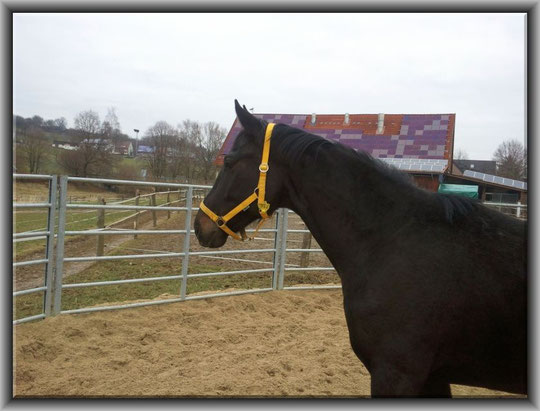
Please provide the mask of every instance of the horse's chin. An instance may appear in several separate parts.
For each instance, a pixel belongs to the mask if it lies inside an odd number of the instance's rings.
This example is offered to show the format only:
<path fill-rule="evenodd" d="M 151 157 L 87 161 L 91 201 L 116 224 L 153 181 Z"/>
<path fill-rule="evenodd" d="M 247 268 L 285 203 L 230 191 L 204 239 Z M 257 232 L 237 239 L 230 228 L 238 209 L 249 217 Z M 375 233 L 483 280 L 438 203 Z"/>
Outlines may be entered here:
<path fill-rule="evenodd" d="M 205 231 L 195 229 L 195 233 L 200 245 L 204 247 L 213 248 L 218 248 L 222 246 L 226 243 L 228 236 L 226 233 L 219 229 L 213 229 Z"/>
<path fill-rule="evenodd" d="M 204 247 L 211 248 L 217 248 L 221 247 L 226 243 L 227 239 L 227 235 L 212 235 L 207 237 L 203 236 L 197 237 L 200 245 Z"/>
<path fill-rule="evenodd" d="M 211 248 L 218 248 L 224 245 L 227 240 L 228 235 L 223 231 L 216 226 L 205 214 L 199 211 L 195 219 L 194 224 L 194 228 L 195 234 L 201 246 Z"/>

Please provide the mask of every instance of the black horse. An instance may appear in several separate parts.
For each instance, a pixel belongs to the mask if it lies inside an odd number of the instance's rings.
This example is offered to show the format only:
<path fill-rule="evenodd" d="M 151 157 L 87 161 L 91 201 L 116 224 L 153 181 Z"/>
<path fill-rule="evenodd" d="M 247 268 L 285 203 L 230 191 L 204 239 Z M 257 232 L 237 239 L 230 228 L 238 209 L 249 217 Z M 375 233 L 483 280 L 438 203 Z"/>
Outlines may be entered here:
<path fill-rule="evenodd" d="M 352 348 L 371 374 L 371 395 L 382 397 L 450 397 L 450 383 L 483 387 L 515 393 L 527 394 L 527 331 L 526 224 L 465 198 L 429 192 L 415 186 L 407 175 L 366 154 L 283 124 L 276 124 L 271 137 L 266 199 L 270 206 L 269 214 L 283 206 L 299 214 L 336 269 L 341 279 L 345 312 Z M 213 187 L 203 203 L 217 215 L 223 216 L 253 192 L 258 180 L 266 122 L 255 117 L 235 101 L 237 116 L 243 127 Z M 199 211 L 195 221 L 195 232 L 201 246 L 220 247 L 227 241 L 227 234 L 203 212 Z M 261 216 L 255 201 L 226 223 L 236 233 Z"/>

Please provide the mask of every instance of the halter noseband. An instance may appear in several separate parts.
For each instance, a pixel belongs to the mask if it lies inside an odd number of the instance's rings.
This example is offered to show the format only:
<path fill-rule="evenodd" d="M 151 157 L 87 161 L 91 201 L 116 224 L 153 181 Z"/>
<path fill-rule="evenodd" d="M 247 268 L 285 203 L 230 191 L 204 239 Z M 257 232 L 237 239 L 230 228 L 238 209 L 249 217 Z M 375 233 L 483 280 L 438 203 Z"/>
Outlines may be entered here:
<path fill-rule="evenodd" d="M 269 217 L 267 213 L 270 207 L 269 203 L 265 201 L 266 178 L 269 167 L 268 163 L 270 147 L 270 140 L 275 123 L 269 123 L 266 128 L 262 154 L 261 164 L 258 166 L 260 171 L 258 184 L 253 193 L 229 212 L 223 216 L 219 216 L 213 212 L 205 205 L 203 201 L 200 204 L 200 208 L 211 220 L 215 222 L 218 227 L 236 240 L 243 241 L 247 239 L 253 239 L 255 235 L 265 221 Z M 246 210 L 256 199 L 261 219 L 252 237 L 248 237 L 243 229 L 241 232 L 241 236 L 231 230 L 226 224 L 230 220 L 242 211 Z"/>

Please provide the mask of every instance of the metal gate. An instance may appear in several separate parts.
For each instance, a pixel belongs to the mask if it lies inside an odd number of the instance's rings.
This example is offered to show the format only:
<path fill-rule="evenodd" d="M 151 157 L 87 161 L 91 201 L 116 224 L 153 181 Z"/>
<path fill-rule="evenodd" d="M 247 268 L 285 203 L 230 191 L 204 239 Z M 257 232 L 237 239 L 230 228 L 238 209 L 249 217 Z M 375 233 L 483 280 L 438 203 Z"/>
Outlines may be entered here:
<path fill-rule="evenodd" d="M 205 298 L 263 292 L 280 289 L 317 289 L 340 288 L 340 286 L 312 286 L 290 287 L 284 286 L 285 273 L 290 270 L 299 271 L 335 271 L 333 267 L 287 267 L 287 253 L 322 253 L 321 248 L 287 248 L 287 233 L 310 233 L 305 229 L 288 229 L 288 218 L 292 211 L 285 209 L 278 209 L 275 227 L 259 230 L 259 232 L 273 233 L 273 248 L 208 251 L 191 251 L 190 241 L 193 230 L 193 212 L 199 209 L 193 205 L 195 194 L 208 191 L 211 186 L 183 184 L 60 176 L 57 186 L 57 176 L 46 176 L 14 174 L 13 179 L 49 180 L 49 199 L 47 203 L 39 203 L 13 204 L 14 210 L 29 208 L 44 208 L 48 209 L 47 220 L 47 229 L 43 231 L 29 231 L 13 234 L 13 242 L 26 238 L 46 238 L 45 259 L 13 262 L 14 274 L 17 267 L 34 264 L 44 264 L 44 285 L 40 287 L 20 290 L 13 293 L 13 298 L 26 294 L 44 292 L 43 309 L 40 314 L 14 320 L 13 324 L 44 318 L 51 315 L 99 311 L 160 304 Z M 179 275 L 145 278 L 137 278 L 113 281 L 88 282 L 67 284 L 63 281 L 64 271 L 64 263 L 154 258 L 169 258 L 182 257 L 182 269 Z M 62 292 L 67 289 L 135 283 L 160 281 L 177 280 L 179 287 L 178 297 L 164 300 L 84 308 L 68 310 L 62 310 Z M 128 235 L 148 234 L 152 235 L 177 234 L 183 236 L 183 245 L 182 252 L 172 253 L 88 256 L 65 257 L 65 239 L 69 236 L 93 236 Z M 132 210 L 137 212 L 146 211 L 185 211 L 185 227 L 181 230 L 131 230 L 101 229 L 67 230 L 66 219 L 68 210 Z M 173 188 L 185 192 L 185 206 L 157 205 L 128 205 L 121 202 L 114 204 L 76 204 L 69 202 L 68 182 L 135 186 Z M 212 256 L 233 254 L 270 253 L 274 256 L 272 266 L 268 268 L 189 274 L 189 256 Z M 190 278 L 258 273 L 270 273 L 271 279 L 269 287 L 201 295 L 188 295 L 187 290 L 187 283 Z M 59 221 L 55 225 L 56 216 Z"/>

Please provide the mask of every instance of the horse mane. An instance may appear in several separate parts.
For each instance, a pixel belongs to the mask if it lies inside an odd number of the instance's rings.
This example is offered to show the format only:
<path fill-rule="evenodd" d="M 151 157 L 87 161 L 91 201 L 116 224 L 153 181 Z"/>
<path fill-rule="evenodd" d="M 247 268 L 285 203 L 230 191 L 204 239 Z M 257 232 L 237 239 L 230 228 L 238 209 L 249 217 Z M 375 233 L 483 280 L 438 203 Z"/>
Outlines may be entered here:
<path fill-rule="evenodd" d="M 320 153 L 324 152 L 336 156 L 336 164 L 346 164 L 350 167 L 362 167 L 367 164 L 372 169 L 388 180 L 392 181 L 415 194 L 415 197 L 423 199 L 427 206 L 436 208 L 447 222 L 452 223 L 461 218 L 469 215 L 477 206 L 477 202 L 468 198 L 450 194 L 433 193 L 416 186 L 412 177 L 393 166 L 373 157 L 369 153 L 362 151 L 357 151 L 350 147 L 344 145 L 287 125 L 279 124 L 276 126 L 277 148 L 280 156 L 289 164 L 298 164 L 307 153 L 311 154 L 315 164 Z M 335 147 L 335 150 L 328 150 Z"/>

